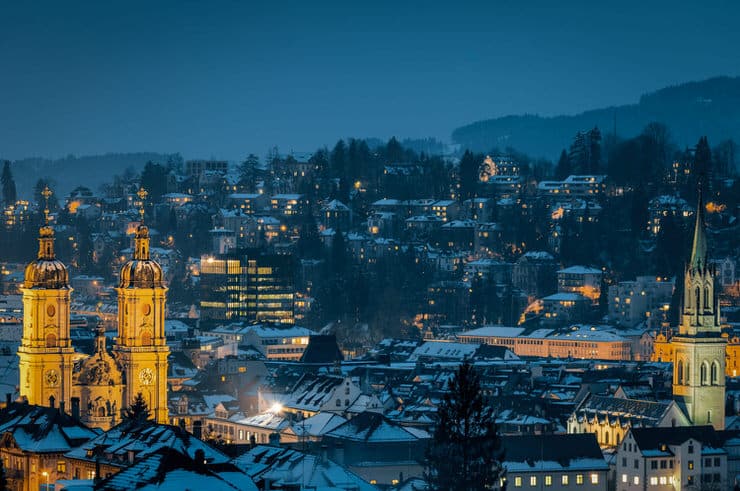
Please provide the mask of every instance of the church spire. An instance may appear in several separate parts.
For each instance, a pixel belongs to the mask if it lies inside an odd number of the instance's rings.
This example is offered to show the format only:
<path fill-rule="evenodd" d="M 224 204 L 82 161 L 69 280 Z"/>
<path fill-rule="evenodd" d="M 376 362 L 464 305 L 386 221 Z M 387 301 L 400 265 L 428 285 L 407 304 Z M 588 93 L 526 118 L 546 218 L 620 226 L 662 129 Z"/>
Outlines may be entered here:
<path fill-rule="evenodd" d="M 45 200 L 44 217 L 44 224 L 39 231 L 39 242 L 38 259 L 47 260 L 51 260 L 55 259 L 54 246 L 54 233 L 53 228 L 49 226 L 49 198 L 52 194 L 52 193 L 47 184 L 41 193 L 41 194 Z"/>
<path fill-rule="evenodd" d="M 706 234 L 704 226 L 704 206 L 701 188 L 699 185 L 699 195 L 696 216 L 696 220 L 691 255 L 689 266 L 690 268 L 699 270 L 705 268 L 707 264 L 707 243 Z"/>
<path fill-rule="evenodd" d="M 139 212 L 140 216 L 140 224 L 136 231 L 135 242 L 134 260 L 150 260 L 149 251 L 149 238 L 148 229 L 144 224 L 144 219 L 145 211 L 144 206 L 146 197 L 148 196 L 148 192 L 142 187 L 137 194 L 140 200 L 140 208 Z"/>

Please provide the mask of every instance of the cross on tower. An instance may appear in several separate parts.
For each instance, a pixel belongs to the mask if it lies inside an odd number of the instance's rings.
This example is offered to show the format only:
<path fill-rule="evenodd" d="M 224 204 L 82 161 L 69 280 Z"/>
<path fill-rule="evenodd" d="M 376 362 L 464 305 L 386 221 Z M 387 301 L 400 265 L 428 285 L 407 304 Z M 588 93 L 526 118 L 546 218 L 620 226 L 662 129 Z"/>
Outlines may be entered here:
<path fill-rule="evenodd" d="M 49 205 L 49 199 L 53 193 L 52 193 L 47 184 L 42 191 L 41 194 L 45 201 L 44 215 L 45 225 L 49 225 L 49 212 L 50 214 Z"/>
<path fill-rule="evenodd" d="M 142 186 L 137 193 L 138 198 L 139 196 L 140 202 L 140 207 L 139 212 L 141 220 L 142 225 L 144 221 L 145 207 L 144 209 L 145 204 L 145 201 L 148 195 L 148 193 Z"/>

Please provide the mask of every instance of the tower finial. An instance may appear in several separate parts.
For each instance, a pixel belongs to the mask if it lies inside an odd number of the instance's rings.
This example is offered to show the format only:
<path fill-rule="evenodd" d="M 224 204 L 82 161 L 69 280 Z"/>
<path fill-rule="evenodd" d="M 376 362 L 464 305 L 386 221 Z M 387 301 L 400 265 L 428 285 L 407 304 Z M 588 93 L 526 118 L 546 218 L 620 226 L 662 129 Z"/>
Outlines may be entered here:
<path fill-rule="evenodd" d="M 703 200 L 701 180 L 700 179 L 698 186 L 698 202 L 697 206 L 695 227 L 690 262 L 690 267 L 698 269 L 706 267 L 707 255 L 707 243 L 706 234 L 704 226 L 704 205 Z"/>
<path fill-rule="evenodd" d="M 144 221 L 145 209 L 145 201 L 149 193 L 146 190 L 142 185 L 137 193 L 140 200 L 140 207 L 139 211 L 141 224 L 143 225 Z"/>
<path fill-rule="evenodd" d="M 49 199 L 53 193 L 47 184 L 41 192 L 41 196 L 45 199 L 45 207 L 43 211 L 44 213 L 44 225 L 47 226 L 49 225 L 49 216 L 50 212 L 49 207 Z"/>

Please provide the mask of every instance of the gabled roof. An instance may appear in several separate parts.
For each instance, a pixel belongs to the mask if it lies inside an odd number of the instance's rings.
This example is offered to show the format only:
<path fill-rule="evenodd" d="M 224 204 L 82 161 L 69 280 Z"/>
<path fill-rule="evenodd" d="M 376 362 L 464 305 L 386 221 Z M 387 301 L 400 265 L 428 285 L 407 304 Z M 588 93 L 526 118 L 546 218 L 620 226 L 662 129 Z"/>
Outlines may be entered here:
<path fill-rule="evenodd" d="M 421 440 L 429 439 L 430 435 L 425 431 L 409 427 L 404 427 L 394 423 L 382 414 L 371 412 L 365 412 L 359 414 L 333 430 L 327 433 L 326 437 L 343 440 L 358 441 L 369 443 L 410 442 Z"/>
<path fill-rule="evenodd" d="M 596 438 L 595 434 L 591 433 L 571 434 L 527 435 L 502 437 L 502 444 L 504 451 L 504 459 L 506 467 L 511 471 L 536 467 L 541 468 L 544 464 L 565 469 L 570 468 L 608 469 L 608 465 L 603 456 Z M 523 464 L 523 469 L 517 468 L 516 463 Z"/>
<path fill-rule="evenodd" d="M 674 403 L 672 402 L 667 403 L 628 399 L 605 396 L 601 396 L 590 394 L 581 404 L 576 411 L 577 414 L 584 414 L 587 416 L 597 415 L 633 419 L 646 420 L 653 424 L 658 423 Z"/>
<path fill-rule="evenodd" d="M 133 489 L 151 491 L 155 491 L 195 489 L 213 491 L 233 491 L 237 490 L 252 491 L 257 491 L 257 487 L 249 476 L 234 465 L 229 463 L 213 465 L 207 465 L 186 454 L 174 449 L 162 447 L 145 458 L 129 467 L 100 482 L 96 488 L 101 491 L 128 490 Z"/>
<path fill-rule="evenodd" d="M 59 409 L 19 403 L 12 403 L 0 412 L 0 433 L 6 438 L 12 438 L 13 442 L 23 451 L 37 453 L 56 453 L 67 452 L 96 437 L 98 433 L 73 418 Z"/>
<path fill-rule="evenodd" d="M 271 485 L 281 487 L 291 485 L 297 485 L 302 489 L 322 489 L 364 491 L 376 491 L 377 489 L 350 471 L 329 460 L 325 460 L 317 456 L 302 453 L 292 449 L 262 445 L 254 448 L 236 458 L 232 462 L 249 475 L 258 483 L 270 481 Z"/>
<path fill-rule="evenodd" d="M 696 440 L 707 446 L 718 448 L 722 447 L 722 441 L 719 435 L 710 424 L 701 426 L 671 427 L 637 428 L 631 429 L 631 433 L 641 451 L 652 450 L 658 449 L 663 445 L 680 445 L 690 439 Z"/>
<path fill-rule="evenodd" d="M 307 346 L 302 355 L 300 360 L 302 363 L 325 364 L 331 364 L 338 361 L 343 361 L 344 357 L 337 344 L 336 335 L 311 335 Z"/>
<path fill-rule="evenodd" d="M 99 457 L 111 465 L 124 466 L 123 462 L 128 462 L 130 452 L 134 453 L 136 460 L 143 459 L 163 448 L 171 448 L 194 458 L 196 453 L 203 452 L 205 459 L 210 463 L 216 464 L 228 462 L 228 457 L 219 451 L 200 440 L 178 426 L 159 424 L 152 421 L 142 422 L 124 422 L 91 440 L 79 447 L 68 452 L 66 456 L 74 459 L 92 461 Z"/>

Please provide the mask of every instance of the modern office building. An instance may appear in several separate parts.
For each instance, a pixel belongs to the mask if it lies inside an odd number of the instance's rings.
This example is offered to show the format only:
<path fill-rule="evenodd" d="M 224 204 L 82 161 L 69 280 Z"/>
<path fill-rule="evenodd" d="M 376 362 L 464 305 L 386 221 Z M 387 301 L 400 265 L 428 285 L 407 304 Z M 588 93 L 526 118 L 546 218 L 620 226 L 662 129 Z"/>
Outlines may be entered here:
<path fill-rule="evenodd" d="M 205 320 L 242 320 L 250 322 L 294 323 L 294 288 L 292 256 L 268 254 L 258 249 L 237 249 L 227 254 L 202 257 L 200 270 L 201 318 Z"/>

